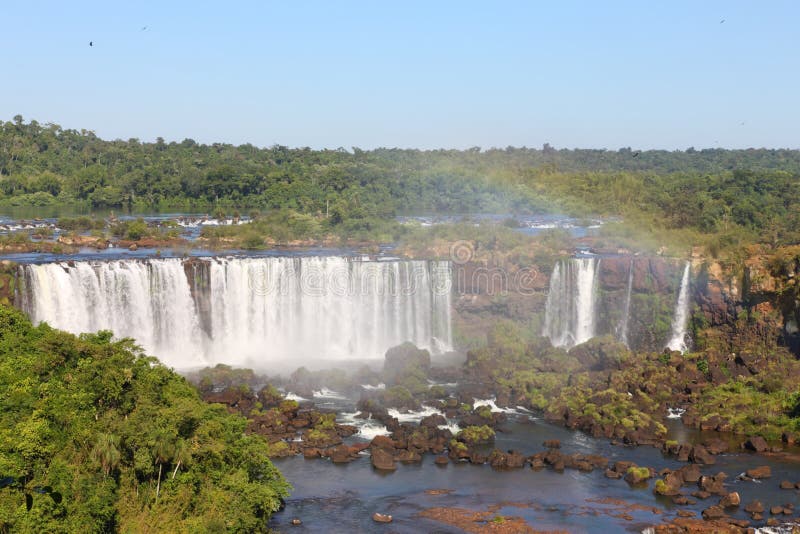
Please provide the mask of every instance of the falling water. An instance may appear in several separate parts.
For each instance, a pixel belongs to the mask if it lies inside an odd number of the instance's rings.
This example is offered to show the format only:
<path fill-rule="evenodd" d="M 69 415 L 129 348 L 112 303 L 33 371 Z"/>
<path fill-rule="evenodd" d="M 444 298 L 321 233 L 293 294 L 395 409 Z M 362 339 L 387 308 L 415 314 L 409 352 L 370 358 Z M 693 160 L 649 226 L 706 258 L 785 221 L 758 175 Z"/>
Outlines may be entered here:
<path fill-rule="evenodd" d="M 544 335 L 548 337 L 554 346 L 569 348 L 591 339 L 595 334 L 595 321 L 596 293 L 599 258 L 573 258 L 556 264 L 552 273 L 546 307 L 545 328 Z"/>
<path fill-rule="evenodd" d="M 630 309 L 633 281 L 633 259 L 630 260 L 626 294 L 621 319 L 617 329 L 619 340 L 628 347 L 630 347 L 628 339 L 628 328 Z"/>
<path fill-rule="evenodd" d="M 688 349 L 686 341 L 688 320 L 690 309 L 689 289 L 690 277 L 690 263 L 687 262 L 683 272 L 678 298 L 675 309 L 674 317 L 672 323 L 671 336 L 666 348 L 672 350 L 676 350 L 682 353 Z"/>
<path fill-rule="evenodd" d="M 177 369 L 224 363 L 264 368 L 291 361 L 296 367 L 310 361 L 379 358 L 391 347 L 408 340 L 435 353 L 451 350 L 450 262 L 426 261 L 361 261 L 340 257 L 274 258 L 218 258 L 198 260 L 158 259 L 144 261 L 68 262 L 22 266 L 21 271 L 23 289 L 21 306 L 35 322 L 45 321 L 54 326 L 74 333 L 110 329 L 119 337 L 132 337 L 149 352 Z"/>

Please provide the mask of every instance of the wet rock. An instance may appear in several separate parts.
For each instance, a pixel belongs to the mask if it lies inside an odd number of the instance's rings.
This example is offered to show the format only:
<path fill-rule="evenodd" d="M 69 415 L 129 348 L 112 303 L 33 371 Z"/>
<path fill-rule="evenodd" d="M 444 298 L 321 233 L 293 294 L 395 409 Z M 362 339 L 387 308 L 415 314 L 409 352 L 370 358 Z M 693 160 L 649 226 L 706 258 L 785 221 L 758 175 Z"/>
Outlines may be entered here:
<path fill-rule="evenodd" d="M 709 454 L 718 455 L 728 451 L 729 449 L 729 444 L 725 441 L 718 438 L 714 438 L 705 442 L 704 445 Z"/>
<path fill-rule="evenodd" d="M 298 518 L 293 518 L 290 522 L 293 526 L 297 526 L 302 525 L 302 521 Z"/>
<path fill-rule="evenodd" d="M 610 469 L 606 469 L 605 474 L 606 477 L 612 479 L 619 479 L 623 477 L 622 473 L 620 473 L 614 470 Z"/>
<path fill-rule="evenodd" d="M 683 462 L 688 462 L 689 458 L 692 448 L 689 444 L 682 444 L 679 448 L 677 453 L 677 457 L 678 461 Z"/>
<path fill-rule="evenodd" d="M 700 489 L 711 494 L 722 495 L 726 494 L 724 487 L 724 481 L 728 476 L 724 473 L 719 473 L 714 476 L 701 476 L 698 482 Z"/>
<path fill-rule="evenodd" d="M 520 468 L 524 467 L 527 458 L 517 451 L 509 451 L 506 457 L 506 461 L 507 467 L 512 468 Z"/>
<path fill-rule="evenodd" d="M 425 427 L 438 428 L 438 426 L 447 424 L 446 418 L 440 414 L 433 414 L 423 418 L 419 423 L 421 427 Z"/>
<path fill-rule="evenodd" d="M 687 510 L 678 510 L 677 515 L 680 517 L 688 518 L 695 517 L 695 512 Z"/>
<path fill-rule="evenodd" d="M 392 454 L 383 449 L 373 447 L 371 450 L 371 462 L 374 468 L 381 470 L 392 471 L 396 470 L 396 465 Z"/>
<path fill-rule="evenodd" d="M 680 473 L 684 483 L 689 484 L 697 483 L 700 480 L 701 474 L 699 466 L 695 464 L 691 464 L 681 467 L 678 471 Z"/>
<path fill-rule="evenodd" d="M 719 506 L 725 508 L 734 507 L 738 507 L 741 502 L 740 495 L 736 492 L 731 492 L 724 496 L 720 499 Z"/>
<path fill-rule="evenodd" d="M 646 481 L 652 477 L 652 472 L 649 468 L 645 467 L 632 467 L 628 469 L 628 470 L 624 478 L 629 484 L 634 485 L 640 484 Z"/>
<path fill-rule="evenodd" d="M 711 520 L 720 519 L 726 516 L 724 509 L 721 506 L 715 505 L 702 510 L 702 516 L 706 521 Z"/>
<path fill-rule="evenodd" d="M 770 514 L 774 515 L 778 515 L 782 514 L 783 510 L 782 506 L 777 505 L 775 506 L 770 507 Z"/>
<path fill-rule="evenodd" d="M 531 468 L 534 470 L 539 470 L 545 467 L 545 463 L 544 462 L 541 458 L 534 456 L 535 457 L 531 457 L 530 462 Z"/>
<path fill-rule="evenodd" d="M 303 450 L 303 456 L 308 459 L 319 458 L 323 455 L 321 452 L 318 448 L 310 447 Z"/>
<path fill-rule="evenodd" d="M 478 465 L 482 465 L 488 462 L 488 456 L 481 453 L 475 450 L 470 450 L 469 453 L 468 459 L 471 464 Z"/>
<path fill-rule="evenodd" d="M 601 469 L 605 469 L 609 464 L 609 459 L 600 455 L 591 454 L 584 457 L 585 461 L 589 462 L 593 467 Z"/>
<path fill-rule="evenodd" d="M 331 450 L 330 455 L 331 461 L 334 463 L 348 463 L 354 459 L 351 450 L 348 446 L 343 444 L 335 447 Z"/>
<path fill-rule="evenodd" d="M 560 440 L 556 439 L 551 439 L 553 440 L 547 440 L 543 442 L 543 446 L 546 448 L 551 449 L 560 449 L 561 445 Z"/>
<path fill-rule="evenodd" d="M 403 450 L 398 453 L 397 460 L 403 463 L 413 463 L 420 462 L 422 459 L 421 455 L 415 451 L 411 450 Z"/>
<path fill-rule="evenodd" d="M 692 504 L 695 502 L 684 495 L 677 495 L 672 498 L 672 500 L 673 504 L 683 506 Z"/>
<path fill-rule="evenodd" d="M 753 468 L 746 471 L 746 476 L 753 479 L 760 479 L 767 478 L 771 477 L 771 468 L 768 466 L 758 466 L 760 467 Z"/>
<path fill-rule="evenodd" d="M 782 442 L 788 445 L 792 445 L 796 444 L 798 440 L 796 434 L 792 432 L 784 432 L 781 437 Z"/>
<path fill-rule="evenodd" d="M 795 489 L 795 484 L 789 481 L 785 480 L 782 480 L 780 484 L 780 489 L 788 490 L 791 489 Z"/>
<path fill-rule="evenodd" d="M 393 519 L 392 515 L 383 514 L 376 512 L 372 515 L 373 522 L 374 521 L 380 523 L 391 523 Z"/>
<path fill-rule="evenodd" d="M 636 467 L 636 464 L 633 462 L 620 460 L 616 462 L 612 468 L 614 471 L 623 475 L 627 473 L 628 469 L 632 467 Z"/>
<path fill-rule="evenodd" d="M 703 490 L 699 490 L 692 492 L 692 496 L 696 497 L 702 500 L 709 498 L 712 494 L 708 492 Z"/>
<path fill-rule="evenodd" d="M 755 436 L 750 438 L 743 443 L 743 448 L 757 452 L 762 452 L 767 451 L 769 447 L 766 441 L 763 437 L 759 436 Z"/>
<path fill-rule="evenodd" d="M 712 454 L 710 454 L 706 448 L 701 445 L 695 445 L 692 449 L 689 456 L 689 460 L 697 464 L 709 465 L 713 465 L 716 461 Z"/>
<path fill-rule="evenodd" d="M 553 466 L 560 463 L 563 467 L 564 463 L 564 459 L 563 454 L 555 450 L 551 449 L 544 454 L 542 460 L 547 464 Z"/>
<path fill-rule="evenodd" d="M 378 448 L 390 451 L 394 451 L 395 447 L 393 440 L 387 436 L 376 436 L 370 443 L 370 448 Z"/>
<path fill-rule="evenodd" d="M 762 503 L 758 500 L 754 500 L 744 506 L 744 511 L 750 513 L 764 513 L 764 507 Z"/>
<path fill-rule="evenodd" d="M 449 458 L 444 455 L 440 455 L 435 458 L 434 463 L 437 465 L 447 465 L 449 462 Z"/>

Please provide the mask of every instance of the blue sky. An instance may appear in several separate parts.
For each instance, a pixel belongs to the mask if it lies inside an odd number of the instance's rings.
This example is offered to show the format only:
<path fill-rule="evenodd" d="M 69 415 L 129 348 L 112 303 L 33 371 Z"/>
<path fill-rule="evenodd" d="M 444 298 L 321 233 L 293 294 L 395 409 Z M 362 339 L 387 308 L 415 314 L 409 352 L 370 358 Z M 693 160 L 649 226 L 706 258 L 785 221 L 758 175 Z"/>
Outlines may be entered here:
<path fill-rule="evenodd" d="M 182 140 L 338 148 L 391 146 L 424 148 L 538 146 L 546 142 L 560 148 L 575 148 L 800 147 L 800 2 L 633 1 L 629 2 L 561 1 L 535 2 L 405 1 L 113 2 L 5 0 L 0 8 L 0 48 L 4 73 L 0 81 L 0 120 L 16 116 L 96 131 L 101 137 Z"/>

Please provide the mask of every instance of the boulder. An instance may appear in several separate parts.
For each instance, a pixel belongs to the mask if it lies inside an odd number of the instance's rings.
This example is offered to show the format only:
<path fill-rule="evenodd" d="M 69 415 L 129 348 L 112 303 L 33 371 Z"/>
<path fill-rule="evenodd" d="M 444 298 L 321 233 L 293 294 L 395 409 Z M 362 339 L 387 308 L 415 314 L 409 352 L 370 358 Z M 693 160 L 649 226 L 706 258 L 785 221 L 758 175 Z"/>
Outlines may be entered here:
<path fill-rule="evenodd" d="M 640 484 L 646 481 L 652 477 L 652 473 L 650 469 L 646 467 L 630 467 L 626 473 L 624 478 L 629 484 L 634 485 Z"/>
<path fill-rule="evenodd" d="M 546 448 L 551 449 L 559 449 L 561 446 L 560 440 L 556 439 L 551 439 L 553 440 L 547 440 L 543 442 L 543 446 Z"/>
<path fill-rule="evenodd" d="M 706 521 L 711 520 L 720 519 L 726 516 L 724 509 L 721 506 L 715 505 L 702 510 L 702 516 Z"/>
<path fill-rule="evenodd" d="M 791 489 L 795 489 L 795 484 L 789 481 L 785 480 L 782 480 L 780 484 L 780 489 L 788 490 Z"/>
<path fill-rule="evenodd" d="M 347 463 L 353 460 L 351 453 L 350 447 L 346 445 L 342 444 L 333 448 L 330 452 L 330 458 L 333 463 Z"/>
<path fill-rule="evenodd" d="M 449 462 L 449 458 L 445 455 L 440 455 L 435 458 L 434 463 L 437 465 L 447 465 Z"/>
<path fill-rule="evenodd" d="M 701 445 L 695 445 L 692 449 L 689 458 L 693 463 L 707 465 L 713 465 L 716 461 L 716 460 L 711 453 L 709 453 L 707 449 Z"/>
<path fill-rule="evenodd" d="M 764 507 L 762 503 L 758 500 L 754 500 L 744 506 L 744 511 L 752 514 L 757 513 L 764 513 Z"/>
<path fill-rule="evenodd" d="M 750 438 L 743 443 L 743 448 L 757 452 L 763 452 L 768 451 L 769 447 L 766 441 L 763 437 L 759 436 L 755 436 Z"/>
<path fill-rule="evenodd" d="M 719 506 L 725 508 L 734 507 L 738 507 L 741 502 L 738 492 L 732 492 L 725 495 L 720 499 Z"/>
<path fill-rule="evenodd" d="M 374 468 L 379 470 L 392 471 L 396 470 L 396 465 L 392 454 L 383 449 L 373 447 L 371 450 L 371 462 Z"/>
<path fill-rule="evenodd" d="M 771 477 L 771 468 L 768 466 L 758 466 L 760 467 L 753 468 L 746 471 L 746 476 L 753 479 L 760 479 L 767 478 Z"/>
<path fill-rule="evenodd" d="M 701 474 L 699 466 L 695 464 L 689 464 L 680 468 L 678 471 L 681 475 L 681 477 L 686 484 L 691 484 L 696 483 L 700 480 Z"/>
<path fill-rule="evenodd" d="M 718 438 L 714 438 L 707 441 L 703 444 L 708 452 L 713 455 L 718 455 L 728 451 L 729 449 L 729 444 L 725 441 Z"/>
<path fill-rule="evenodd" d="M 724 481 L 728 476 L 724 473 L 719 473 L 714 476 L 701 476 L 698 484 L 701 489 L 711 494 L 722 495 L 726 494 L 724 487 Z"/>
<path fill-rule="evenodd" d="M 375 512 L 372 516 L 373 521 L 380 523 L 391 523 L 393 519 L 392 515 L 377 513 L 379 512 Z"/>
<path fill-rule="evenodd" d="M 398 460 L 403 463 L 413 463 L 420 462 L 422 459 L 421 455 L 415 451 L 411 450 L 401 450 L 398 454 Z"/>
<path fill-rule="evenodd" d="M 387 436 L 379 436 L 374 437 L 370 444 L 370 448 L 377 448 L 393 452 L 395 450 L 395 446 L 393 440 Z"/>

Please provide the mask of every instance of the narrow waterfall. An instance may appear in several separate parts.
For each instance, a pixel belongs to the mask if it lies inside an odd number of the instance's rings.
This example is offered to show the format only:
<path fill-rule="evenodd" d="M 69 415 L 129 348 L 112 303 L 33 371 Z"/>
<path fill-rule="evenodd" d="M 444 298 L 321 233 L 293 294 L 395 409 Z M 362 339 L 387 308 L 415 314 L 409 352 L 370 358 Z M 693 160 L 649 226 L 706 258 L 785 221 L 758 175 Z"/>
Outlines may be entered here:
<path fill-rule="evenodd" d="M 666 347 L 671 350 L 676 350 L 682 353 L 686 351 L 688 347 L 686 342 L 688 321 L 689 317 L 690 309 L 689 286 L 690 282 L 690 263 L 687 262 L 683 272 L 679 293 L 671 328 L 671 336 Z"/>
<path fill-rule="evenodd" d="M 557 263 L 552 273 L 546 306 L 544 335 L 548 337 L 554 346 L 569 348 L 591 339 L 595 334 L 596 294 L 599 258 L 572 258 Z"/>
<path fill-rule="evenodd" d="M 66 262 L 21 266 L 21 306 L 35 322 L 45 321 L 55 327 L 76 333 L 109 329 L 118 337 L 132 337 L 149 353 L 157 356 L 168 365 L 183 369 L 219 363 L 265 368 L 290 363 L 295 367 L 314 361 L 380 358 L 390 347 L 408 340 L 435 353 L 452 350 L 450 262 L 426 261 L 361 261 L 343 257 L 255 258 L 168 259 Z"/>
<path fill-rule="evenodd" d="M 628 328 L 633 281 L 633 259 L 630 259 L 626 295 L 623 307 L 621 319 L 617 329 L 618 335 L 618 339 L 628 347 L 630 348 L 628 337 Z"/>

